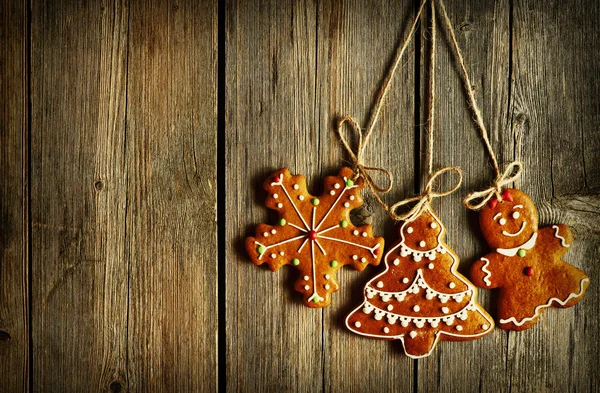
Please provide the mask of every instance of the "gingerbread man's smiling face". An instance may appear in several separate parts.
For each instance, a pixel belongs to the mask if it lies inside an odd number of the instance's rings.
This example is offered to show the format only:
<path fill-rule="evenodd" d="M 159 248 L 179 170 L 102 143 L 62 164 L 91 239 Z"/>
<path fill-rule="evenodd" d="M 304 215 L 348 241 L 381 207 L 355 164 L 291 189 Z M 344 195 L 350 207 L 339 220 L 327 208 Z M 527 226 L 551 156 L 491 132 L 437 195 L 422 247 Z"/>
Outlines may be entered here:
<path fill-rule="evenodd" d="M 488 204 L 481 210 L 479 218 L 481 230 L 488 244 L 493 248 L 502 248 L 506 249 L 518 247 L 527 242 L 538 229 L 538 216 L 536 208 L 533 202 L 529 196 L 521 191 L 514 189 L 506 189 L 502 195 L 502 202 L 492 198 Z"/>
<path fill-rule="evenodd" d="M 403 240 L 405 245 L 410 248 L 417 251 L 428 251 L 435 248 L 439 245 L 438 237 L 443 230 L 444 229 L 439 219 L 428 209 L 413 221 L 405 222 L 400 229 L 400 235 Z"/>

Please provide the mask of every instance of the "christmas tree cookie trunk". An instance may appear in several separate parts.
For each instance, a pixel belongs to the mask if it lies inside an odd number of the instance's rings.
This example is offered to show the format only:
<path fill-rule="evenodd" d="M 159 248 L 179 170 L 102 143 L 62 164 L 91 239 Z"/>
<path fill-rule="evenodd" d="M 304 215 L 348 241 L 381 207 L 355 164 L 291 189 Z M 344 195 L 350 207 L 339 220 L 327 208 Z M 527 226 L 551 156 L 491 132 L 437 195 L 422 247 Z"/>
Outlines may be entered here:
<path fill-rule="evenodd" d="M 264 187 L 268 194 L 266 202 L 267 207 L 277 211 L 280 216 L 276 225 L 261 224 L 257 226 L 256 236 L 247 238 L 245 244 L 246 249 L 253 262 L 257 265 L 266 263 L 273 272 L 285 265 L 291 265 L 299 271 L 299 276 L 294 285 L 295 290 L 301 293 L 306 307 L 317 308 L 328 306 L 331 301 L 331 294 L 340 288 L 335 276 L 337 270 L 345 265 L 350 265 L 360 272 L 369 264 L 378 265 L 381 259 L 384 243 L 383 238 L 373 236 L 371 226 L 367 225 L 356 227 L 350 222 L 349 211 L 364 204 L 359 192 L 364 186 L 364 179 L 360 178 L 353 182 L 354 172 L 348 168 L 342 168 L 337 176 L 330 176 L 325 178 L 323 195 L 317 197 L 311 196 L 307 191 L 305 178 L 300 175 L 292 176 L 288 169 L 281 169 L 264 181 Z"/>
<path fill-rule="evenodd" d="M 528 195 L 516 189 L 508 189 L 503 192 L 501 200 L 494 198 L 480 211 L 480 225 L 485 239 L 494 250 L 472 265 L 470 276 L 474 284 L 482 288 L 500 288 L 498 300 L 498 324 L 501 328 L 509 330 L 525 330 L 536 324 L 542 311 L 550 307 L 571 307 L 583 298 L 590 281 L 584 272 L 565 262 L 560 258 L 567 252 L 573 241 L 573 234 L 567 225 L 552 225 L 538 230 L 538 218 L 537 209 Z"/>
<path fill-rule="evenodd" d="M 429 355 L 439 340 L 460 341 L 472 340 L 490 333 L 494 325 L 493 320 L 476 301 L 476 289 L 466 278 L 456 271 L 460 260 L 443 241 L 445 229 L 442 223 L 429 206 L 416 220 L 404 222 L 399 231 L 400 239 L 385 255 L 386 270 L 366 284 L 364 295 L 364 302 L 345 319 L 348 328 L 359 335 L 386 340 L 400 339 L 407 355 L 413 358 L 421 358 Z"/>

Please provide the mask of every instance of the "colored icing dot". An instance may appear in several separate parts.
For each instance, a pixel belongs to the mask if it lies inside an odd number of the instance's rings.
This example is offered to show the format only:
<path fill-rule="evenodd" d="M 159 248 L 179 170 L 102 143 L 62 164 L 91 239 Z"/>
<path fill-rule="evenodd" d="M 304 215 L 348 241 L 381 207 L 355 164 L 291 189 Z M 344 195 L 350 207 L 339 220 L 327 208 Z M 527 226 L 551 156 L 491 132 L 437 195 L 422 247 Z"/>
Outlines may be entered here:
<path fill-rule="evenodd" d="M 318 198 L 313 198 L 311 201 L 311 203 L 315 206 L 319 205 L 320 202 Z"/>
<path fill-rule="evenodd" d="M 393 304 L 392 306 L 391 304 L 387 306 L 387 310 L 390 311 L 392 311 L 394 307 L 393 308 Z"/>
<path fill-rule="evenodd" d="M 515 211 L 512 215 L 513 218 L 516 219 L 520 217 L 520 213 L 517 211 Z"/>
<path fill-rule="evenodd" d="M 329 284 L 325 284 L 324 287 L 326 290 L 329 290 L 330 288 Z"/>
<path fill-rule="evenodd" d="M 430 224 L 431 229 L 432 228 L 433 229 L 437 228 L 437 223 L 433 222 Z"/>
<path fill-rule="evenodd" d="M 358 256 L 357 255 L 353 255 L 352 258 L 354 260 L 358 260 Z"/>
<path fill-rule="evenodd" d="M 328 274 L 327 274 L 323 277 L 327 280 L 331 279 L 330 278 L 330 275 Z"/>
<path fill-rule="evenodd" d="M 459 325 L 457 326 L 456 327 L 457 332 L 458 331 L 462 331 L 463 329 L 463 327 Z"/>
<path fill-rule="evenodd" d="M 302 201 L 306 198 L 302 195 L 299 195 L 298 198 L 301 202 Z"/>
<path fill-rule="evenodd" d="M 456 286 L 454 282 L 450 282 L 448 285 L 448 287 L 452 289 L 456 287 L 454 286 Z"/>
<path fill-rule="evenodd" d="M 283 176 L 281 173 L 280 175 L 276 175 L 275 178 L 275 182 L 281 182 L 283 177 Z"/>
<path fill-rule="evenodd" d="M 353 180 L 349 179 L 347 179 L 346 182 L 346 186 L 348 187 L 352 187 L 354 184 Z"/>
<path fill-rule="evenodd" d="M 294 184 L 293 187 L 294 190 L 298 190 L 299 189 L 299 185 L 298 184 Z"/>
<path fill-rule="evenodd" d="M 278 198 L 278 194 L 276 192 L 274 195 L 273 193 L 273 198 L 276 199 Z"/>
<path fill-rule="evenodd" d="M 282 218 L 282 219 L 279 220 L 279 225 L 281 226 L 285 226 L 287 222 L 286 220 Z"/>
<path fill-rule="evenodd" d="M 425 247 L 426 243 L 426 242 L 422 240 L 422 241 L 419 242 L 419 246 L 421 247 Z"/>
<path fill-rule="evenodd" d="M 501 218 L 499 221 L 500 226 L 501 225 L 505 225 L 506 223 L 507 222 L 505 218 Z"/>
<path fill-rule="evenodd" d="M 312 300 L 313 300 L 314 303 L 318 303 L 320 299 L 319 298 L 319 297 L 315 295 Z"/>
<path fill-rule="evenodd" d="M 433 269 L 434 268 L 434 264 L 433 263 L 429 263 L 428 266 L 429 269 Z"/>
<path fill-rule="evenodd" d="M 340 225 L 342 228 L 346 228 L 348 225 L 348 224 L 347 220 L 341 220 Z"/>
<path fill-rule="evenodd" d="M 405 277 L 405 278 L 402 279 L 402 282 L 406 284 L 407 283 L 409 282 L 409 279 Z"/>
<path fill-rule="evenodd" d="M 317 236 L 317 232 L 313 230 L 309 231 L 308 235 L 309 239 L 314 241 L 315 239 L 316 241 Z"/>
<path fill-rule="evenodd" d="M 533 277 L 534 271 L 533 267 L 529 266 L 524 269 L 524 273 L 525 275 L 531 277 L 532 275 Z"/>
<path fill-rule="evenodd" d="M 383 330 L 385 334 L 386 332 L 386 334 L 390 332 L 388 331 L 390 331 L 388 327 L 384 327 Z"/>
<path fill-rule="evenodd" d="M 379 288 L 383 288 L 384 286 L 384 285 L 382 281 L 378 281 L 380 282 L 377 282 L 376 286 Z"/>
<path fill-rule="evenodd" d="M 413 309 L 415 312 L 419 312 L 420 311 L 420 307 L 417 305 L 416 304 L 413 308 Z"/>
<path fill-rule="evenodd" d="M 334 260 L 330 262 L 330 266 L 335 268 L 336 267 L 338 266 L 338 261 Z"/>
<path fill-rule="evenodd" d="M 366 232 L 362 232 L 362 236 L 365 237 L 367 237 L 368 234 Z"/>
<path fill-rule="evenodd" d="M 526 251 L 522 249 L 521 248 L 518 252 L 518 256 L 520 257 L 524 257 L 526 255 Z"/>
<path fill-rule="evenodd" d="M 280 208 L 284 207 L 283 206 L 283 204 L 282 203 L 278 203 L 277 207 Z"/>
<path fill-rule="evenodd" d="M 302 278 L 306 281 L 310 280 L 309 279 L 309 276 L 305 276 Z"/>
<path fill-rule="evenodd" d="M 359 231 L 358 230 L 354 230 L 353 233 L 355 235 L 359 235 Z"/>
<path fill-rule="evenodd" d="M 400 260 L 398 258 L 394 260 L 393 263 L 396 267 L 397 266 L 400 264 Z"/>
<path fill-rule="evenodd" d="M 442 309 L 441 309 L 444 314 L 447 314 L 449 311 L 448 307 L 442 307 Z"/>
<path fill-rule="evenodd" d="M 292 261 L 292 262 L 294 266 L 298 266 L 300 262 L 299 259 L 295 258 Z"/>
<path fill-rule="evenodd" d="M 260 245 L 257 249 L 257 250 L 259 253 L 260 254 L 265 253 L 263 252 L 267 249 L 264 246 Z"/>
<path fill-rule="evenodd" d="M 274 229 L 272 229 L 271 232 L 272 234 L 276 234 L 276 230 Z"/>
<path fill-rule="evenodd" d="M 309 285 L 305 285 L 304 288 L 305 290 L 309 290 L 310 288 L 310 286 Z"/>
<path fill-rule="evenodd" d="M 407 229 L 407 233 L 409 233 L 409 234 L 413 232 L 413 228 L 412 227 L 408 227 Z"/>
<path fill-rule="evenodd" d="M 377 256 L 380 254 L 380 250 L 379 248 L 375 248 L 377 249 L 373 250 L 374 255 Z"/>
<path fill-rule="evenodd" d="M 361 262 L 363 262 L 363 263 L 367 261 L 367 260 L 364 256 L 362 259 L 361 257 Z"/>
<path fill-rule="evenodd" d="M 357 322 L 356 321 L 354 325 L 356 328 L 360 328 L 361 327 L 361 323 L 358 321 Z"/>
<path fill-rule="evenodd" d="M 337 189 L 341 188 L 340 187 L 340 185 L 341 184 L 338 183 L 334 184 L 334 188 Z"/>
<path fill-rule="evenodd" d="M 350 208 L 350 204 L 347 202 L 345 202 L 344 205 L 344 207 L 348 208 L 349 206 Z"/>
<path fill-rule="evenodd" d="M 333 195 L 331 196 L 335 195 L 335 191 L 333 190 L 331 190 L 330 193 L 330 195 Z"/>

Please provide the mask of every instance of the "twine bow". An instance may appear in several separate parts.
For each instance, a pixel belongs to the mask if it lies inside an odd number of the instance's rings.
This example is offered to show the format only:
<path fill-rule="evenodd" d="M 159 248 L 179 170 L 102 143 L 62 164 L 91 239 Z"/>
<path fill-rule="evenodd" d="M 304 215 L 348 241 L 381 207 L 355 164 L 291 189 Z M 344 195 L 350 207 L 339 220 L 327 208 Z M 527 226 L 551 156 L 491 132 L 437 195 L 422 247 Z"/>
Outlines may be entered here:
<path fill-rule="evenodd" d="M 362 177 L 379 203 L 387 210 L 387 206 L 378 195 L 378 193 L 386 193 L 391 190 L 393 183 L 393 178 L 391 173 L 385 169 L 378 167 L 366 166 L 363 161 L 362 156 L 369 136 L 363 138 L 363 133 L 357 121 L 350 116 L 346 116 L 338 121 L 337 131 L 343 145 L 347 151 L 352 161 L 353 169 L 355 173 L 355 178 Z M 343 127 L 346 123 L 350 125 L 352 130 L 358 135 L 358 146 L 355 154 L 343 131 Z M 379 186 L 374 180 L 369 172 L 378 172 L 382 173 L 387 177 L 388 183 L 385 187 Z"/>
<path fill-rule="evenodd" d="M 412 221 L 418 217 L 429 208 L 429 206 L 433 198 L 441 197 L 449 195 L 458 189 L 462 182 L 462 173 L 459 168 L 451 166 L 452 167 L 443 167 L 431 175 L 425 187 L 425 191 L 421 195 L 405 199 L 396 203 L 390 207 L 389 212 L 391 217 L 395 220 Z M 451 189 L 443 191 L 434 191 L 433 188 L 434 182 L 439 176 L 451 172 L 455 172 L 458 176 L 458 180 L 455 185 Z M 396 210 L 400 207 L 413 202 L 418 201 L 409 211 L 403 214 L 395 214 Z"/>
<path fill-rule="evenodd" d="M 473 192 L 466 197 L 463 204 L 468 208 L 476 211 L 486 205 L 491 198 L 495 196 L 499 200 L 503 199 L 501 198 L 502 187 L 516 180 L 520 177 L 522 169 L 522 163 L 518 161 L 514 161 L 506 167 L 505 171 L 497 176 L 492 186 L 485 190 Z"/>

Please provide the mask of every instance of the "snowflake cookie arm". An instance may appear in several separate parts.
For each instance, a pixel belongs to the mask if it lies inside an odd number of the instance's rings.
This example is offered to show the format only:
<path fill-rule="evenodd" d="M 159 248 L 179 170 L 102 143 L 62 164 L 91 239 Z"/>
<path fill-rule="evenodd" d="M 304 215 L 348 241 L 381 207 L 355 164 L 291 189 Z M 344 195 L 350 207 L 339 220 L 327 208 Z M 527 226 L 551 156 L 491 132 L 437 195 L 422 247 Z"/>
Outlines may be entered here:
<path fill-rule="evenodd" d="M 482 257 L 471 266 L 469 277 L 472 283 L 478 287 L 486 289 L 491 289 L 500 287 L 504 285 L 504 273 L 498 268 L 500 256 L 496 253 L 490 253 Z"/>
<path fill-rule="evenodd" d="M 285 223 L 280 218 L 280 224 L 275 226 L 263 224 L 258 224 L 256 232 L 256 236 L 247 238 L 245 244 L 245 248 L 252 260 L 257 266 L 266 263 L 271 271 L 275 271 L 287 264 L 294 264 L 295 251 L 299 249 L 306 238 L 306 234 Z"/>

